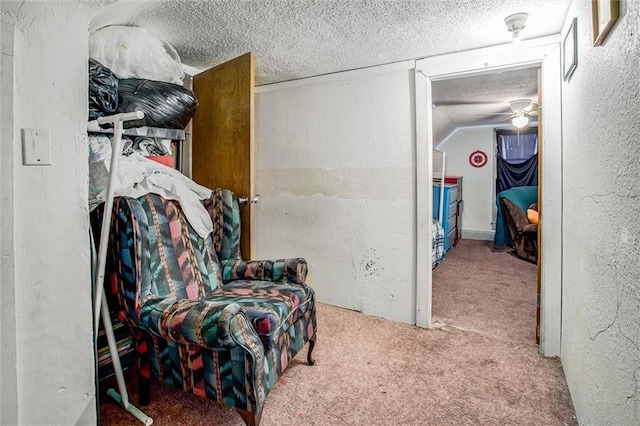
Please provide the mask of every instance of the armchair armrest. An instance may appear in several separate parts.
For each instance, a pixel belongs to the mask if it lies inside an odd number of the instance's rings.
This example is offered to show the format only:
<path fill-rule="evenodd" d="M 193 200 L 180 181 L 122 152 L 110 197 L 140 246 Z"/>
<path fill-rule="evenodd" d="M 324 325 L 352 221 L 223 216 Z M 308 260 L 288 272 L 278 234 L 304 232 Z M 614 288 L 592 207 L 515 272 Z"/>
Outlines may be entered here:
<path fill-rule="evenodd" d="M 258 335 L 239 304 L 218 301 L 179 299 L 171 297 L 164 298 L 151 298 L 144 302 L 139 313 L 139 325 L 142 329 L 167 340 L 183 344 L 195 345 L 211 349 L 232 348 L 240 345 L 245 348 L 252 347 L 255 353 L 263 350 Z"/>
<path fill-rule="evenodd" d="M 300 284 L 305 283 L 307 272 L 307 261 L 303 258 L 293 258 L 291 259 L 265 260 L 253 260 L 227 259 L 221 260 L 221 265 L 223 280 L 224 284 L 238 279 L 255 280 Z"/>

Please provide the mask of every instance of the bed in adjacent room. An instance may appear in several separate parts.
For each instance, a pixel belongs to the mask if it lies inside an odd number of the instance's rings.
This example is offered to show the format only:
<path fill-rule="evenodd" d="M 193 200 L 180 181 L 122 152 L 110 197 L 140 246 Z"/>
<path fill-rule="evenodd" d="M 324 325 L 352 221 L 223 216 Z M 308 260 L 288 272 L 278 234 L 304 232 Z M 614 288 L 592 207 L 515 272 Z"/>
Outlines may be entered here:
<path fill-rule="evenodd" d="M 432 269 L 436 267 L 444 258 L 445 254 L 445 247 L 444 249 L 445 239 L 444 230 L 437 219 L 432 219 Z"/>
<path fill-rule="evenodd" d="M 444 258 L 446 253 L 445 246 L 445 234 L 441 219 L 436 218 L 442 218 L 443 212 L 440 207 L 438 210 L 433 212 L 433 216 L 438 217 L 432 219 L 432 269 L 436 267 Z M 433 203 L 434 206 L 442 206 L 443 204 L 442 196 L 444 192 L 445 162 L 445 153 L 436 149 L 433 149 L 433 155 L 432 159 L 433 163 L 433 185 L 441 185 L 440 195 L 440 199 Z"/>

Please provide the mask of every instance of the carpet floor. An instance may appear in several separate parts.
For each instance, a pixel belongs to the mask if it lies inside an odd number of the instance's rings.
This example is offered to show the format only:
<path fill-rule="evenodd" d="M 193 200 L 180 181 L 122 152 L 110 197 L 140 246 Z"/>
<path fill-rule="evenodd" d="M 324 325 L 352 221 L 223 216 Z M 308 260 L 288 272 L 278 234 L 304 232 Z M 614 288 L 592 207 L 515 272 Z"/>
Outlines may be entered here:
<path fill-rule="evenodd" d="M 535 341 L 536 267 L 505 252 L 492 252 L 490 243 L 462 239 L 433 272 L 433 311 L 435 328 L 427 330 L 323 304 L 318 305 L 318 341 L 314 353 L 316 365 L 312 367 L 305 364 L 306 348 L 291 362 L 280 381 L 268 396 L 261 422 L 262 426 L 312 425 L 577 425 L 567 386 L 559 359 L 540 357 Z M 235 411 L 155 382 L 152 386 L 152 402 L 143 410 L 154 419 L 154 425 L 244 425 Z M 139 423 L 103 393 L 106 388 L 115 385 L 112 379 L 101 382 L 100 419 L 102 425 L 135 425 Z M 128 387 L 133 403 L 137 402 L 135 375 L 128 371 Z"/>

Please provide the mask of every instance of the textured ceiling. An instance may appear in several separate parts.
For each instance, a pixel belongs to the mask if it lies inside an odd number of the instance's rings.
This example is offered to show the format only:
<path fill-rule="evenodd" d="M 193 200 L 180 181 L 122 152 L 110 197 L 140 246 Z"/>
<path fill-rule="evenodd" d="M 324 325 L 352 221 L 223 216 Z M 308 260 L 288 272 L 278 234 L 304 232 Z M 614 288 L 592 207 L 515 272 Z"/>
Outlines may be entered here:
<path fill-rule="evenodd" d="M 250 51 L 255 55 L 257 64 L 256 77 L 258 85 L 443 54 L 507 43 L 512 41 L 503 19 L 512 13 L 527 12 L 529 16 L 523 39 L 559 34 L 571 0 L 267 0 L 139 0 L 134 2 L 117 1 L 104 8 L 92 22 L 93 30 L 105 25 L 120 24 L 142 26 L 157 33 L 174 47 L 189 70 L 196 72 L 207 69 Z M 503 101 L 532 96 L 535 92 L 531 85 L 532 72 L 521 74 L 478 77 L 464 82 L 440 82 L 436 88 L 439 101 L 499 100 Z M 469 108 L 447 107 L 441 109 L 440 114 L 446 113 L 456 126 L 485 123 Z"/>
<path fill-rule="evenodd" d="M 127 23 L 153 30 L 166 39 L 179 53 L 184 64 L 203 70 L 250 51 L 255 54 L 257 65 L 257 84 L 264 84 L 411 59 L 501 44 L 511 41 L 503 19 L 511 13 L 528 12 L 529 18 L 522 38 L 531 38 L 559 33 L 571 0 L 423 0 L 419 1 L 387 0 L 370 1 L 364 0 L 217 0 L 201 1 L 158 0 L 146 3 Z"/>
<path fill-rule="evenodd" d="M 437 106 L 442 106 L 462 104 L 485 104 L 489 111 L 496 112 L 501 109 L 509 109 L 509 101 L 520 98 L 528 98 L 535 101 L 537 97 L 537 79 L 538 67 L 511 71 L 478 75 L 434 82 L 432 89 L 433 102 Z"/>
<path fill-rule="evenodd" d="M 535 67 L 513 71 L 500 72 L 433 82 L 432 86 L 433 104 L 433 123 L 435 144 L 439 143 L 454 130 L 459 127 L 484 125 L 501 124 L 508 122 L 509 117 L 508 113 L 512 112 L 509 102 L 518 99 L 528 99 L 533 102 L 537 102 L 538 94 L 537 75 L 539 68 Z"/>

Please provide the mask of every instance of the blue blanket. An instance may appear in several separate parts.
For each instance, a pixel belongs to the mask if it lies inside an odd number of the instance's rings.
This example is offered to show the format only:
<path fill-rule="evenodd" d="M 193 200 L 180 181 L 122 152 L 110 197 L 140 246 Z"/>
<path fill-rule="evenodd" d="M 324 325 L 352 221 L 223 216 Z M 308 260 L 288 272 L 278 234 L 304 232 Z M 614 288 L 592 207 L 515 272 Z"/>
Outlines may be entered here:
<path fill-rule="evenodd" d="M 504 215 L 503 206 L 501 202 L 501 198 L 506 198 L 522 209 L 525 213 L 530 205 L 538 202 L 538 186 L 524 186 L 522 187 L 515 187 L 501 192 L 497 195 L 496 200 L 497 209 L 496 228 L 494 243 L 499 246 L 512 246 L 513 241 L 509 233 L 508 226 Z"/>

